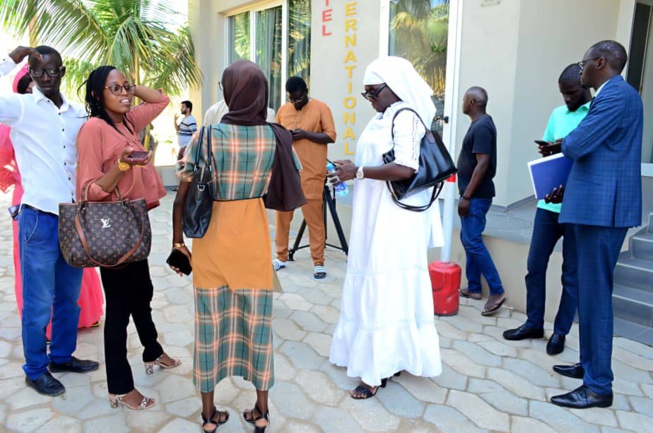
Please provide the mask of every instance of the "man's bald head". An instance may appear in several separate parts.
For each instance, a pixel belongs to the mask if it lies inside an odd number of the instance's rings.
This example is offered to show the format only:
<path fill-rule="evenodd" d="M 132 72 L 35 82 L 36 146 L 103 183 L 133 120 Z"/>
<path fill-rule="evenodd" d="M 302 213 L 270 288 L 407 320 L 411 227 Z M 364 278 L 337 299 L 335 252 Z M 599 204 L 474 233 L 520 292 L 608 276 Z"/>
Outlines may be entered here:
<path fill-rule="evenodd" d="M 626 49 L 618 42 L 611 40 L 605 40 L 596 43 L 590 47 L 590 52 L 592 57 L 601 58 L 601 57 L 605 59 L 609 67 L 620 74 L 624 69 L 628 59 Z"/>
<path fill-rule="evenodd" d="M 473 86 L 468 89 L 466 93 L 469 97 L 476 105 L 484 107 L 487 106 L 488 100 L 488 95 L 485 89 L 477 86 Z"/>

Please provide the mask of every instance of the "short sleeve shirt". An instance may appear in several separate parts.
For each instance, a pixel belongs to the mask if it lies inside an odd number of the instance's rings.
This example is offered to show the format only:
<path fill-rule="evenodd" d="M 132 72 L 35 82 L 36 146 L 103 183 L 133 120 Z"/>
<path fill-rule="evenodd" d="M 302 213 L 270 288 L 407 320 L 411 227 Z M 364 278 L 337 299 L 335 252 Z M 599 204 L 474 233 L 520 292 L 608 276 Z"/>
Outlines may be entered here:
<path fill-rule="evenodd" d="M 495 196 L 495 188 L 493 180 L 496 173 L 497 161 L 497 131 L 491 116 L 486 114 L 473 121 L 468 130 L 463 140 L 462 147 L 458 160 L 457 166 L 458 170 L 458 184 L 460 195 L 464 193 L 471 180 L 473 172 L 477 165 L 476 154 L 487 154 L 490 158 L 490 164 L 483 180 L 473 195 L 473 198 L 491 198 Z"/>

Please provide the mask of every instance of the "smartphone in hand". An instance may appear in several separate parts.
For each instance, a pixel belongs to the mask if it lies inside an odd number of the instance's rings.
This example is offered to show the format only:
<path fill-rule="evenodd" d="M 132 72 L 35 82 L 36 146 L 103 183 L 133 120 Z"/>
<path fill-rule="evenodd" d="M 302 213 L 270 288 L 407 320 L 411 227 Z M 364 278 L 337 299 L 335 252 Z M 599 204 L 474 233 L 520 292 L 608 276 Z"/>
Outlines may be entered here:
<path fill-rule="evenodd" d="M 148 159 L 149 153 L 150 152 L 144 151 L 135 151 L 130 154 L 126 156 L 126 160 L 130 162 L 137 163 L 141 163 Z"/>
<path fill-rule="evenodd" d="M 176 249 L 174 249 L 169 256 L 166 261 L 166 263 L 178 269 L 186 275 L 190 274 L 192 270 L 191 264 L 187 256 L 180 251 Z"/>
<path fill-rule="evenodd" d="M 547 146 L 553 144 L 553 143 L 542 140 L 534 140 L 535 143 L 541 146 Z"/>

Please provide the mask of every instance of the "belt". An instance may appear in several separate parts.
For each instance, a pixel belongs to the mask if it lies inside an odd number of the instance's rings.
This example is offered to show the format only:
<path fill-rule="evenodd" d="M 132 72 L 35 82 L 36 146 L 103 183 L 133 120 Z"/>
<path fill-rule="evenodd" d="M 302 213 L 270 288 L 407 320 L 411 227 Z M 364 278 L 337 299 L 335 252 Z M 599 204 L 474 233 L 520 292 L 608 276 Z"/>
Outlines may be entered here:
<path fill-rule="evenodd" d="M 57 215 L 51 212 L 43 211 L 28 204 L 24 204 L 20 205 L 24 208 L 28 208 L 29 209 L 37 212 L 46 214 L 54 216 L 58 216 Z"/>

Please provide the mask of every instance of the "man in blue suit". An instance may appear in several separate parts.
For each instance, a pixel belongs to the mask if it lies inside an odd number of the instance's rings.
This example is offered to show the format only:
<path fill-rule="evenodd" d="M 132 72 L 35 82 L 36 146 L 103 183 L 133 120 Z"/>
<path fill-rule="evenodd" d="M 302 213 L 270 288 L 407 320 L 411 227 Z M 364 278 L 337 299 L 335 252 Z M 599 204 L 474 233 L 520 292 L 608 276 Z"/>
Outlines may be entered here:
<path fill-rule="evenodd" d="M 642 199 L 640 166 L 643 125 L 643 111 L 641 98 L 635 89 L 623 80 L 621 75 L 627 60 L 626 49 L 616 41 L 601 41 L 589 48 L 580 62 L 582 85 L 594 88 L 596 92 L 588 113 L 579 126 L 562 141 L 562 153 L 574 161 L 566 187 L 552 193 L 547 199 L 554 202 L 565 196 L 559 222 L 574 225 L 577 242 L 578 297 L 580 336 L 580 363 L 570 366 L 553 366 L 554 371 L 569 377 L 583 379 L 583 385 L 571 392 L 551 397 L 552 404 L 574 408 L 607 407 L 613 404 L 611 359 L 612 355 L 613 321 L 612 297 L 614 269 L 628 228 L 641 225 Z"/>

